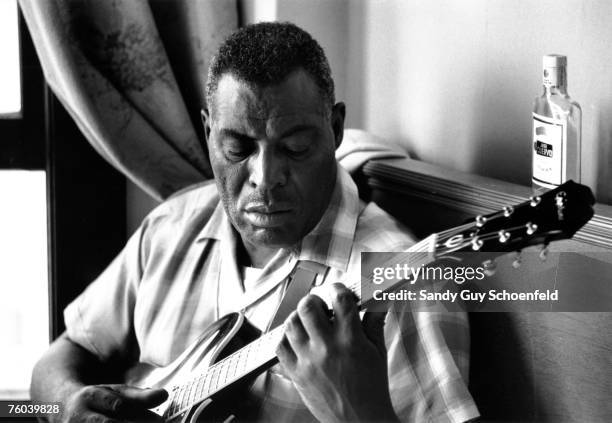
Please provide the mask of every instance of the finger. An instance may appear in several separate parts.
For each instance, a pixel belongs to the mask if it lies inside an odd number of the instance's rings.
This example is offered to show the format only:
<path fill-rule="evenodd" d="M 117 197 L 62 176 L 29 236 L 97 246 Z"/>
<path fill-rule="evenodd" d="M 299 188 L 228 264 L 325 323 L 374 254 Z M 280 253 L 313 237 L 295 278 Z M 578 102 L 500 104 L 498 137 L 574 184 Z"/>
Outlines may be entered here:
<path fill-rule="evenodd" d="M 339 330 L 344 331 L 350 331 L 350 333 L 355 333 L 361 329 L 361 325 L 357 305 L 357 298 L 353 292 L 340 283 L 335 283 L 331 285 L 333 295 L 332 296 L 332 304 L 334 311 L 335 321 Z"/>
<path fill-rule="evenodd" d="M 132 421 L 139 422 L 162 422 L 163 420 L 160 416 L 148 410 L 160 404 L 167 399 L 168 393 L 162 389 L 144 389 L 123 385 L 107 385 L 102 388 L 116 395 L 118 399 L 113 405 L 111 414 L 117 417 L 128 418 Z"/>
<path fill-rule="evenodd" d="M 362 324 L 365 335 L 376 347 L 383 356 L 386 356 L 386 348 L 384 334 L 384 326 L 387 313 L 386 312 L 375 312 L 365 312 Z"/>
<path fill-rule="evenodd" d="M 158 388 L 154 389 L 148 388 L 140 388 L 124 385 L 108 385 L 108 389 L 118 393 L 122 396 L 129 402 L 139 404 L 148 408 L 154 407 L 164 402 L 168 397 L 168 393 L 164 389 Z"/>
<path fill-rule="evenodd" d="M 288 375 L 292 374 L 297 362 L 297 357 L 288 340 L 286 336 L 284 336 L 276 349 L 276 354 L 283 369 Z"/>
<path fill-rule="evenodd" d="M 297 313 L 309 339 L 315 342 L 325 342 L 330 337 L 331 329 L 331 324 L 326 314 L 327 307 L 321 298 L 315 295 L 308 295 L 301 299 L 297 307 Z"/>
<path fill-rule="evenodd" d="M 124 401 L 121 395 L 105 386 L 90 386 L 83 389 L 82 394 L 83 402 L 87 408 L 101 413 L 114 415 L 119 413 Z"/>
<path fill-rule="evenodd" d="M 298 311 L 293 311 L 289 316 L 286 321 L 285 326 L 285 336 L 293 350 L 298 353 L 308 346 L 307 345 L 309 339 L 305 329 L 297 312 Z"/>

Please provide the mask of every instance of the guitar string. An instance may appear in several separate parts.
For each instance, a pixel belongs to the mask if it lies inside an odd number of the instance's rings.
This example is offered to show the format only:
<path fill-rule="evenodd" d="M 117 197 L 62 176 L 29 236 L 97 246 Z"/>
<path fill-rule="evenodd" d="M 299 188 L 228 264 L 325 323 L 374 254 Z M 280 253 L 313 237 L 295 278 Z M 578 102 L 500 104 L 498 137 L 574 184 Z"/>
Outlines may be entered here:
<path fill-rule="evenodd" d="M 443 247 L 443 243 L 436 244 L 436 251 L 442 251 L 441 254 L 457 251 L 469 246 L 474 242 L 474 238 L 468 238 L 456 246 L 452 247 Z M 499 232 L 488 232 L 478 236 L 477 239 L 483 241 L 483 242 L 495 239 L 500 237 Z M 512 238 L 511 233 L 517 231 L 521 231 L 525 230 L 525 225 L 520 225 L 518 226 L 512 227 L 504 229 L 504 231 L 510 233 L 510 236 L 505 242 L 508 242 Z M 358 285 L 350 285 L 354 288 Z M 553 231 L 549 231 L 549 233 L 556 233 Z M 395 259 L 394 262 L 398 262 Z M 420 260 L 414 260 L 418 262 Z M 439 257 L 440 253 L 437 254 Z"/>

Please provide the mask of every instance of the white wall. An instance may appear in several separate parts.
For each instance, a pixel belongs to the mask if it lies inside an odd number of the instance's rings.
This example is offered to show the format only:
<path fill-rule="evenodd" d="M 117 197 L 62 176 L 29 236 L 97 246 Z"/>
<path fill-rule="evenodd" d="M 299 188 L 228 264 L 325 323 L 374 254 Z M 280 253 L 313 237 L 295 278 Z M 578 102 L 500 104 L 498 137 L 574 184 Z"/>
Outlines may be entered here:
<path fill-rule="evenodd" d="M 612 202 L 612 5 L 609 0 L 468 1 L 448 0 L 385 0 L 351 1 L 351 8 L 358 8 L 363 30 L 363 47 L 364 67 L 348 77 L 363 81 L 363 105 L 349 105 L 363 108 L 363 128 L 401 143 L 415 156 L 426 161 L 465 171 L 528 185 L 530 176 L 530 116 L 533 98 L 541 91 L 541 56 L 547 53 L 559 53 L 568 55 L 569 92 L 581 104 L 583 111 L 583 181 L 597 190 L 600 201 Z"/>
<path fill-rule="evenodd" d="M 530 181 L 530 145 L 532 100 L 541 90 L 541 56 L 550 52 L 568 55 L 569 93 L 581 104 L 583 111 L 583 182 L 595 189 L 600 201 L 612 204 L 612 0 L 240 0 L 245 23 L 267 20 L 289 20 L 305 28 L 320 42 L 329 58 L 336 85 L 336 96 L 347 103 L 347 126 L 363 128 L 401 144 L 416 158 L 455 169 L 528 185 Z M 134 187 L 129 187 L 130 228 L 154 204 Z"/>

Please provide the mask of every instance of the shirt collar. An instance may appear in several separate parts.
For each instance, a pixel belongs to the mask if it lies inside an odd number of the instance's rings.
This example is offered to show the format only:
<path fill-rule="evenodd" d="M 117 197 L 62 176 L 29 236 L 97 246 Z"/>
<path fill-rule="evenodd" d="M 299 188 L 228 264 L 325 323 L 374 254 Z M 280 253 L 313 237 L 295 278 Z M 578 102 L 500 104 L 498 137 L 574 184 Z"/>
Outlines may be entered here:
<path fill-rule="evenodd" d="M 234 230 L 227 216 L 221 199 L 219 199 L 211 216 L 198 236 L 197 241 L 208 238 L 221 241 L 222 239 L 229 240 L 234 237 Z"/>
<path fill-rule="evenodd" d="M 289 249 L 293 256 L 297 255 L 297 260 L 310 260 L 346 272 L 348 266 L 354 239 L 360 205 L 357 188 L 349 174 L 338 163 L 336 182 L 327 208 L 318 224 L 304 237 L 299 245 Z M 220 240 L 238 238 L 225 212 L 222 202 L 219 200 L 210 218 L 200 233 L 197 239 L 210 238 Z"/>

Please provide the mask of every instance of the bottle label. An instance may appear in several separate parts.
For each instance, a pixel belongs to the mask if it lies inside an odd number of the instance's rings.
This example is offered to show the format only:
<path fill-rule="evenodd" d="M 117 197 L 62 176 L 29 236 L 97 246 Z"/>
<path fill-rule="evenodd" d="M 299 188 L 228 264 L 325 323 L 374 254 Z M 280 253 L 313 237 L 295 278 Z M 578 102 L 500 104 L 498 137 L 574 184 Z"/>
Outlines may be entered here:
<path fill-rule="evenodd" d="M 566 178 L 566 149 L 567 123 L 562 120 L 554 119 L 533 113 L 533 143 L 532 176 L 533 182 L 546 187 L 553 188 L 563 183 Z"/>

